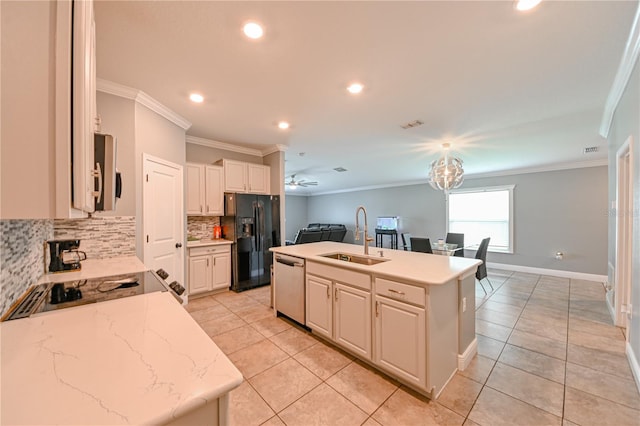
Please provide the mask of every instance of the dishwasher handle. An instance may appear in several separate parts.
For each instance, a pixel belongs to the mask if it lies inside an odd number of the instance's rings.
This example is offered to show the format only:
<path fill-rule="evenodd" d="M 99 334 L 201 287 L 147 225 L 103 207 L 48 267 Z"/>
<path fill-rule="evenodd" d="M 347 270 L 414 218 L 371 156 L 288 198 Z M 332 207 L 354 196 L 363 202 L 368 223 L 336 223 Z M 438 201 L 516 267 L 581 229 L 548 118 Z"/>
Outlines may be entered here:
<path fill-rule="evenodd" d="M 293 261 L 279 257 L 276 257 L 276 262 L 289 266 L 294 267 L 302 267 L 305 265 L 302 263 Z"/>

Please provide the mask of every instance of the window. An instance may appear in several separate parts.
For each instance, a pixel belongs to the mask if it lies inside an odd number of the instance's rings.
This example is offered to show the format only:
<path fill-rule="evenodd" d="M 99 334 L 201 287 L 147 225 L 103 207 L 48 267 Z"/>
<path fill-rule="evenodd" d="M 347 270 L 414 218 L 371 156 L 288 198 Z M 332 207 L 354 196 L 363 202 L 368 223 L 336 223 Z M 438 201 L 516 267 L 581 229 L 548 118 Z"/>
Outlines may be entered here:
<path fill-rule="evenodd" d="M 447 217 L 447 232 L 465 233 L 465 246 L 479 244 L 485 237 L 491 237 L 488 251 L 513 253 L 513 185 L 507 186 L 478 188 L 450 191 L 448 196 Z"/>

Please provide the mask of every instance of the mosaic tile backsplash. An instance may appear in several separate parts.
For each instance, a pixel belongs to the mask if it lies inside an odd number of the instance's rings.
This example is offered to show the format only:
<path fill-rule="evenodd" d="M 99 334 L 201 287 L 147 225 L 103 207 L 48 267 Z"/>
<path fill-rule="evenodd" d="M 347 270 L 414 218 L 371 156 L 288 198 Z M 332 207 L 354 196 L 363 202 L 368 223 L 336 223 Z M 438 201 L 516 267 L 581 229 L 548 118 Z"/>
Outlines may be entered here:
<path fill-rule="evenodd" d="M 53 238 L 53 220 L 1 220 L 0 226 L 0 314 L 4 314 L 15 300 L 26 291 L 28 287 L 36 283 L 44 272 L 44 242 Z"/>
<path fill-rule="evenodd" d="M 124 256 L 131 256 L 136 254 L 135 240 L 136 236 L 135 216 L 124 216 L 108 217 L 104 216 L 82 219 L 54 219 L 54 239 L 81 239 L 79 250 L 86 253 L 88 259 L 100 259 Z"/>
<path fill-rule="evenodd" d="M 198 239 L 209 239 L 213 238 L 213 227 L 220 224 L 220 218 L 213 216 L 204 216 L 200 217 L 196 216 L 189 216 L 187 219 L 187 230 L 188 236 Z"/>
<path fill-rule="evenodd" d="M 135 216 L 125 217 L 98 217 L 82 219 L 26 220 L 6 220 L 0 221 L 1 240 L 0 245 L 0 315 L 5 313 L 12 303 L 32 285 L 36 283 L 45 272 L 45 254 L 44 245 L 45 241 L 55 239 L 81 239 L 80 250 L 86 252 L 89 259 L 99 259 L 135 255 Z"/>

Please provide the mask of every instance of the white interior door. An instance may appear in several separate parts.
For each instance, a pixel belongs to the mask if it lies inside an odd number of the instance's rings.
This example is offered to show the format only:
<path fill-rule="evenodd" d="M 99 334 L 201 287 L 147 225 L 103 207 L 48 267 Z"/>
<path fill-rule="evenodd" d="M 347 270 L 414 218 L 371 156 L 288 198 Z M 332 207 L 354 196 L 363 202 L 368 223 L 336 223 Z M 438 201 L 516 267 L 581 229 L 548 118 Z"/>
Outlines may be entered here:
<path fill-rule="evenodd" d="M 626 332 L 627 340 L 629 336 L 629 316 L 632 309 L 631 305 L 632 248 L 633 194 L 632 141 L 631 136 L 619 149 L 616 156 L 617 162 L 616 197 L 617 201 L 616 220 L 616 242 L 615 291 L 614 295 L 616 315 L 616 325 L 627 328 Z"/>
<path fill-rule="evenodd" d="M 143 154 L 143 213 L 144 265 L 154 270 L 162 268 L 169 274 L 167 282 L 176 281 L 186 287 L 184 276 L 184 210 L 183 187 L 183 170 L 182 166 L 157 158 Z"/>

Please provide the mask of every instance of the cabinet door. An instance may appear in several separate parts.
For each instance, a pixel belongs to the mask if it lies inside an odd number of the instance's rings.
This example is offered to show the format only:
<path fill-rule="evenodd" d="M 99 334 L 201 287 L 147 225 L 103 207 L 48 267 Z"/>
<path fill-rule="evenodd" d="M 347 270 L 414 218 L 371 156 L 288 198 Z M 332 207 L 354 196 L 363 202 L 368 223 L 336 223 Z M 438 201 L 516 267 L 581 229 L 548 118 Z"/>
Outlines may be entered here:
<path fill-rule="evenodd" d="M 195 294 L 201 292 L 210 290 L 212 283 L 212 256 L 198 256 L 189 258 L 189 294 Z"/>
<path fill-rule="evenodd" d="M 247 163 L 248 183 L 248 192 L 252 193 L 261 194 L 270 194 L 270 167 L 262 165 Z"/>
<path fill-rule="evenodd" d="M 375 353 L 374 362 L 381 367 L 409 381 L 422 388 L 426 388 L 426 338 L 425 309 L 399 302 L 376 295 L 375 300 Z"/>
<path fill-rule="evenodd" d="M 224 215 L 224 186 L 223 167 L 215 166 L 206 166 L 205 169 L 205 215 L 221 216 Z"/>
<path fill-rule="evenodd" d="M 224 188 L 225 192 L 247 192 L 247 187 L 246 183 L 247 179 L 247 172 L 246 163 L 230 160 L 223 160 L 224 172 Z"/>
<path fill-rule="evenodd" d="M 222 289 L 230 287 L 231 282 L 231 261 L 230 254 L 226 253 L 224 254 L 214 255 L 213 258 L 212 284 L 211 289 L 213 290 L 218 289 Z"/>
<path fill-rule="evenodd" d="M 327 337 L 332 338 L 332 300 L 331 296 L 332 286 L 332 281 L 311 275 L 307 275 L 306 280 L 306 325 L 314 331 Z"/>
<path fill-rule="evenodd" d="M 362 357 L 371 360 L 371 296 L 369 292 L 364 291 L 336 283 L 334 288 L 335 316 L 335 325 L 334 329 L 335 337 L 335 341 L 344 346 L 357 353 Z"/>
<path fill-rule="evenodd" d="M 202 165 L 190 164 L 186 164 L 187 195 L 186 208 L 186 215 L 202 215 L 204 211 L 203 207 L 204 181 L 202 174 L 203 173 L 203 169 Z"/>

